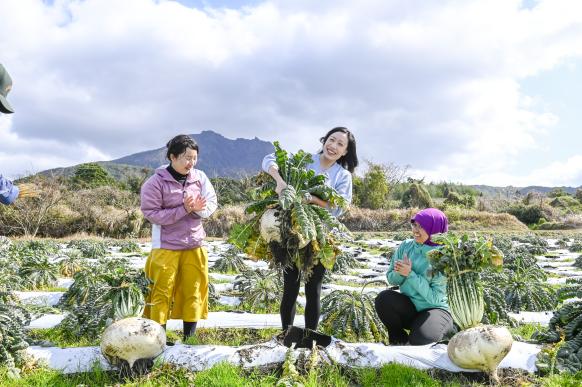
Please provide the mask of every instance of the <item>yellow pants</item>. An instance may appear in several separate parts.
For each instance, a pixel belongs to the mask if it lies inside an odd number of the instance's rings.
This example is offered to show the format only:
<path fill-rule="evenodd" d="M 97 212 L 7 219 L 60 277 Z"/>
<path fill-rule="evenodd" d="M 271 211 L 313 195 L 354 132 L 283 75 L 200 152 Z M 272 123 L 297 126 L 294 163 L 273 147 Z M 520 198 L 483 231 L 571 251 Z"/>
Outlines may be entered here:
<path fill-rule="evenodd" d="M 145 267 L 146 277 L 153 281 L 147 298 L 143 316 L 164 325 L 169 318 L 180 319 L 187 322 L 195 322 L 201 319 L 206 319 L 208 315 L 208 256 L 205 248 L 200 247 L 193 249 L 180 251 L 163 249 L 153 249 L 148 257 Z"/>

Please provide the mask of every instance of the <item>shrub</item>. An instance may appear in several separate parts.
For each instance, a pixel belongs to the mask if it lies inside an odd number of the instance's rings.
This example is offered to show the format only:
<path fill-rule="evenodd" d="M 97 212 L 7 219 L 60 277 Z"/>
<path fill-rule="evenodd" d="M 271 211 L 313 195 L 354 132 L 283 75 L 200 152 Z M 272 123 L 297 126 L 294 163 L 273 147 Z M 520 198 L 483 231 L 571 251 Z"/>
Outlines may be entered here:
<path fill-rule="evenodd" d="M 110 185 L 114 183 L 114 179 L 109 174 L 102 166 L 96 163 L 86 163 L 78 166 L 75 170 L 74 176 L 71 178 L 71 182 L 77 187 L 86 188 L 94 188 L 106 185 Z"/>
<path fill-rule="evenodd" d="M 450 191 L 447 196 L 444 202 L 445 206 L 459 206 L 467 208 L 471 208 L 475 207 L 476 201 L 475 196 L 468 194 L 460 194 L 454 191 Z"/>
<path fill-rule="evenodd" d="M 554 214 L 551 208 L 544 205 L 525 205 L 521 203 L 517 203 L 506 209 L 506 213 L 513 215 L 523 223 L 528 224 L 535 224 L 539 223 L 540 219 L 543 218 L 549 220 L 554 218 Z"/>
<path fill-rule="evenodd" d="M 578 209 L 580 206 L 580 202 L 574 198 L 570 196 L 561 196 L 554 198 L 550 203 L 551 206 L 563 209 Z"/>
<path fill-rule="evenodd" d="M 403 207 L 408 208 L 414 207 L 423 209 L 424 208 L 432 207 L 433 203 L 432 199 L 428 191 L 424 185 L 421 181 L 417 181 L 411 180 L 409 187 L 404 193 L 402 199 L 401 203 Z"/>

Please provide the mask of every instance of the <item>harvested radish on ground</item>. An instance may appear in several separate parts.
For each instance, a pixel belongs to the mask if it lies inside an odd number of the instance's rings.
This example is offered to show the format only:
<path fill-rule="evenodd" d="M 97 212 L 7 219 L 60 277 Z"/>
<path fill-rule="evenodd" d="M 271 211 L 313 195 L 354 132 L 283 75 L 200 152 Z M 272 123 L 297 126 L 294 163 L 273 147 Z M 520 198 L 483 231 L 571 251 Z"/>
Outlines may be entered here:
<path fill-rule="evenodd" d="M 155 321 L 143 318 L 135 317 L 131 317 L 116 322 L 107 327 L 102 336 L 101 345 L 101 351 L 104 356 L 112 365 L 117 366 L 121 365 L 121 360 L 126 361 L 131 369 L 137 360 L 146 359 L 153 359 L 162 353 L 165 348 L 166 338 L 166 334 L 162 326 Z"/>
<path fill-rule="evenodd" d="M 449 342 L 447 349 L 448 354 L 451 360 L 461 368 L 476 369 L 489 373 L 494 381 L 498 382 L 497 368 L 500 363 L 510 351 L 513 343 L 513 339 L 511 334 L 505 327 L 501 327 L 489 325 L 481 325 L 461 331 L 454 336 Z"/>

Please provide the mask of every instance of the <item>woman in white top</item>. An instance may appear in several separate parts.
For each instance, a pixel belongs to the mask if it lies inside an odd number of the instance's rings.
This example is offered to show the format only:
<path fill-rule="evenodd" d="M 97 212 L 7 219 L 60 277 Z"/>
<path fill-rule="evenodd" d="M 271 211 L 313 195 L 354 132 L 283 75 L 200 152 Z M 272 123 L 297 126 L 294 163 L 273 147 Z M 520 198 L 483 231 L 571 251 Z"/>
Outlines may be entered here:
<path fill-rule="evenodd" d="M 313 155 L 313 163 L 307 166 L 318 174 L 326 175 L 326 184 L 334 189 L 350 204 L 352 197 L 352 174 L 358 163 L 355 137 L 346 127 L 336 127 L 328 132 L 325 136 L 321 138 L 322 148 L 320 152 Z M 281 321 L 284 330 L 293 325 L 296 309 L 296 300 L 300 289 L 301 271 L 295 266 L 284 268 L 284 290 L 280 308 Z M 317 330 L 320 314 L 320 302 L 321 286 L 325 270 L 322 264 L 318 263 L 305 283 L 306 306 L 305 311 L 305 327 L 313 330 Z M 276 183 L 276 191 L 279 195 L 287 185 L 279 173 L 274 154 L 265 156 L 262 165 L 263 170 L 273 177 Z M 335 216 L 341 215 L 341 208 L 330 208 L 329 203 L 313 195 L 310 203 L 326 208 Z M 275 256 L 282 253 L 272 248 L 272 252 Z"/>

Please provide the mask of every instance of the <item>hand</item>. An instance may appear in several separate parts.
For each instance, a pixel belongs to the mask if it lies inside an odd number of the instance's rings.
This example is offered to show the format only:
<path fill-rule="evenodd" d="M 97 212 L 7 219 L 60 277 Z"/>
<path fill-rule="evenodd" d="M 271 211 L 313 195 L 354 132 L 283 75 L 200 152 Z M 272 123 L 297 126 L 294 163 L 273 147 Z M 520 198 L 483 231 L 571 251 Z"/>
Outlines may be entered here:
<path fill-rule="evenodd" d="M 412 264 L 409 258 L 408 258 L 406 254 L 402 260 L 395 261 L 394 270 L 404 277 L 408 277 L 411 271 Z"/>
<path fill-rule="evenodd" d="M 19 193 L 18 198 L 33 197 L 39 197 L 40 193 L 37 186 L 33 184 L 28 183 L 18 184 Z"/>
<path fill-rule="evenodd" d="M 277 181 L 277 184 L 275 190 L 278 195 L 280 195 L 283 190 L 287 187 L 287 185 L 282 179 L 279 181 Z"/>
<path fill-rule="evenodd" d="M 302 199 L 302 202 L 305 204 L 309 204 L 314 203 L 313 196 L 309 193 L 305 193 Z"/>
<path fill-rule="evenodd" d="M 206 199 L 198 194 L 196 197 L 189 195 L 187 195 L 184 200 L 184 206 L 187 212 L 189 213 L 197 211 L 201 211 L 205 209 L 206 207 Z"/>

